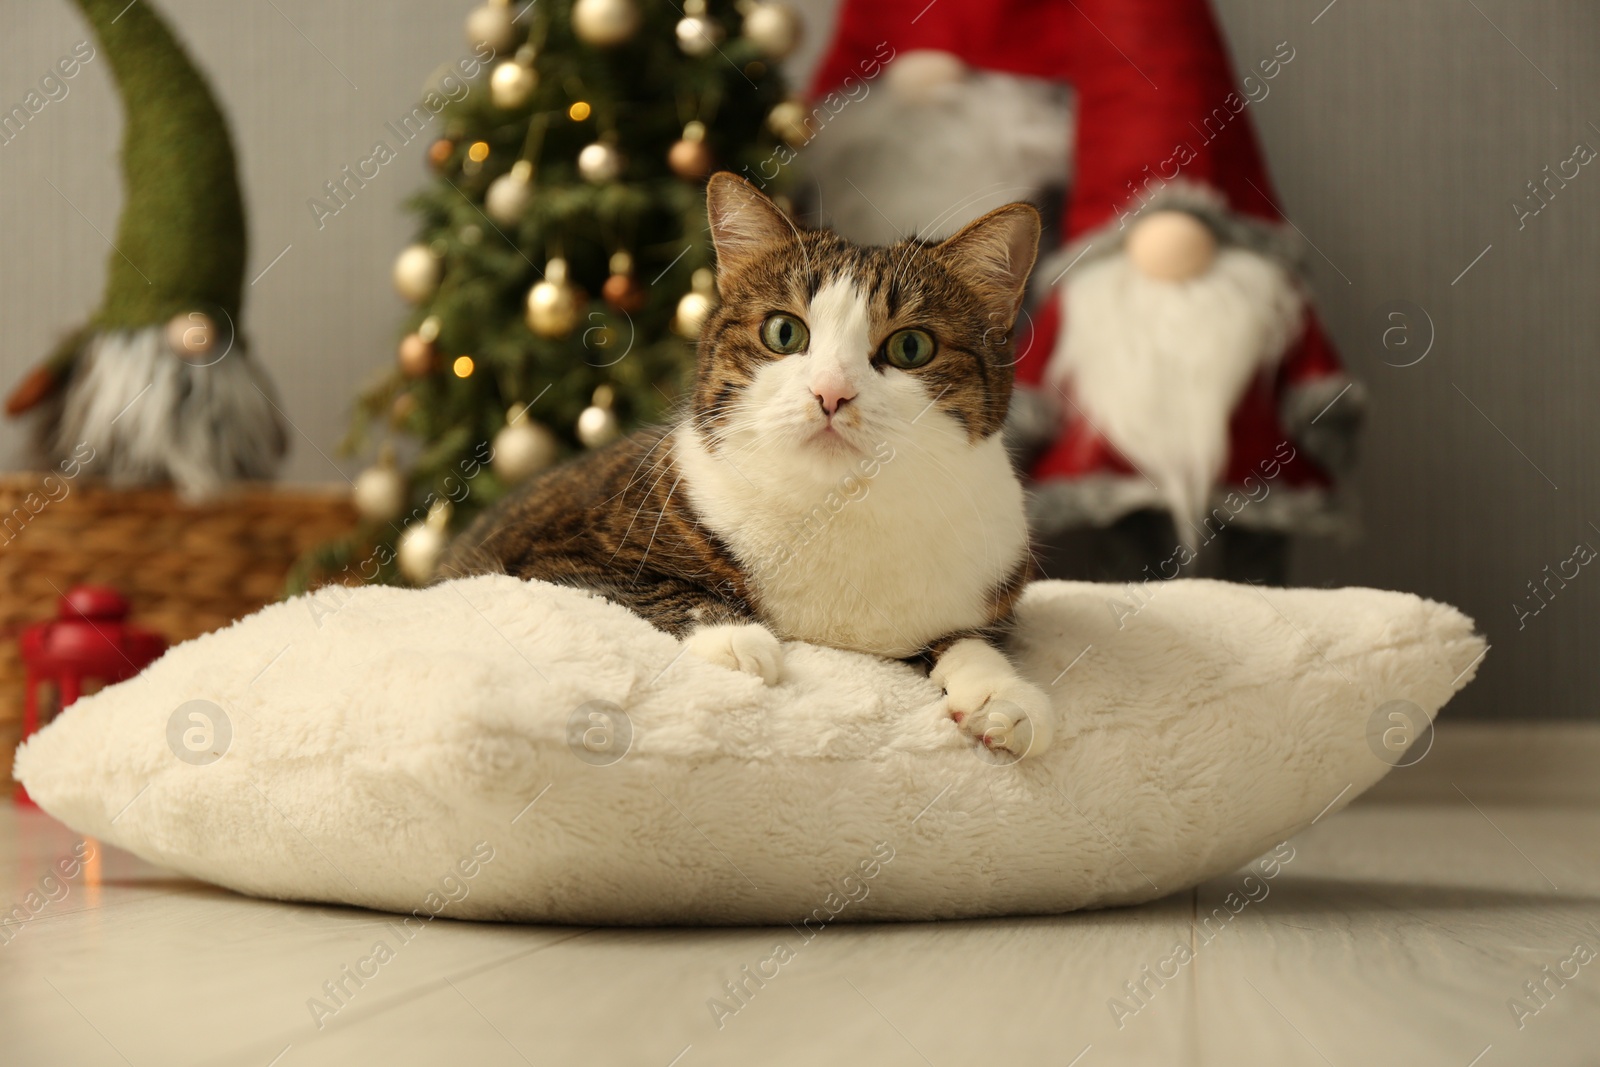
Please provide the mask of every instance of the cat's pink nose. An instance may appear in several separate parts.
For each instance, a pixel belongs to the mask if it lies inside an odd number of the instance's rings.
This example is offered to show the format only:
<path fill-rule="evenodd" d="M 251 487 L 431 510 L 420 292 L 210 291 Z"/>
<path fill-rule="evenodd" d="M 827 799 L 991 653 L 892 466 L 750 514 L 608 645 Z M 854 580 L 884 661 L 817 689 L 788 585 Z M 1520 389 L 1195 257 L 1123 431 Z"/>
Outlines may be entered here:
<path fill-rule="evenodd" d="M 834 415 L 842 405 L 856 396 L 856 391 L 850 384 L 842 379 L 832 379 L 812 384 L 812 391 L 824 412 L 830 416 Z"/>

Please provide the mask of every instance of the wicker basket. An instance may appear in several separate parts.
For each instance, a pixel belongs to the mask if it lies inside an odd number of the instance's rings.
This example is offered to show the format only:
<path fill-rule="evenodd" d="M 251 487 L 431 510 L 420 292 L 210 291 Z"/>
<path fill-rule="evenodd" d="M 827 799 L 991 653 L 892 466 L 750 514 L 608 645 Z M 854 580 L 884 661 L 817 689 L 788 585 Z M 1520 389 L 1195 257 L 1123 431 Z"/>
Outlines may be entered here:
<path fill-rule="evenodd" d="M 25 624 L 54 616 L 58 594 L 81 582 L 110 585 L 125 593 L 133 607 L 133 621 L 162 633 L 173 643 L 214 630 L 278 598 L 291 565 L 307 549 L 350 532 L 357 520 L 345 490 L 248 485 L 201 504 L 183 503 L 169 487 L 118 491 L 80 477 L 71 481 L 41 472 L 0 474 L 0 782 L 9 781 L 11 756 L 19 733 L 24 679 L 15 635 Z"/>

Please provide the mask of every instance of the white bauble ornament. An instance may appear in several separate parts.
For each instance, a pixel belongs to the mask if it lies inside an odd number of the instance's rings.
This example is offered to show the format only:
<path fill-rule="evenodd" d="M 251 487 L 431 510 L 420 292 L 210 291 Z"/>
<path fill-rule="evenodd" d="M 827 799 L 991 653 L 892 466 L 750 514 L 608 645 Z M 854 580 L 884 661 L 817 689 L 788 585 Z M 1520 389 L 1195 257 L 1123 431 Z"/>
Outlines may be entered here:
<path fill-rule="evenodd" d="M 514 484 L 551 466 L 559 455 L 559 445 L 554 435 L 542 425 L 526 416 L 525 408 L 515 407 L 508 411 L 508 423 L 495 436 L 493 442 L 492 469 L 505 484 Z"/>
<path fill-rule="evenodd" d="M 588 448 L 598 448 L 610 443 L 620 437 L 620 427 L 614 411 L 608 406 L 593 404 L 581 412 L 576 424 L 576 433 L 580 441 Z"/>
<path fill-rule="evenodd" d="M 714 274 L 707 268 L 698 268 L 692 277 L 692 289 L 679 300 L 672 323 L 672 330 L 688 340 L 698 339 L 706 320 L 715 306 Z"/>
<path fill-rule="evenodd" d="M 531 66 L 512 60 L 508 60 L 495 65 L 490 78 L 490 97 L 495 106 L 507 110 L 521 108 L 530 100 L 537 85 L 537 74 Z"/>
<path fill-rule="evenodd" d="M 1181 282 L 1198 276 L 1208 271 L 1217 254 L 1217 239 L 1209 227 L 1195 215 L 1185 211 L 1160 210 L 1151 212 L 1135 223 L 1126 240 L 1126 249 L 1130 260 L 1147 276 L 1160 281 Z"/>
<path fill-rule="evenodd" d="M 361 517 L 371 522 L 382 523 L 390 522 L 402 515 L 407 497 L 406 481 L 393 463 L 393 450 L 386 448 L 377 465 L 362 471 L 355 479 L 353 489 L 353 502 Z"/>
<path fill-rule="evenodd" d="M 393 282 L 401 296 L 412 303 L 418 303 L 431 297 L 437 289 L 442 273 L 442 266 L 439 259 L 430 248 L 421 244 L 415 244 L 404 249 L 397 259 L 393 269 Z"/>
<path fill-rule="evenodd" d="M 577 160 L 577 167 L 580 174 L 587 181 L 598 184 L 614 181 L 620 175 L 623 165 L 621 154 L 614 145 L 604 142 L 594 142 L 582 149 Z"/>
<path fill-rule="evenodd" d="M 485 44 L 495 53 L 504 53 L 510 50 L 517 37 L 515 14 L 508 0 L 493 0 L 474 9 L 468 15 L 465 26 L 465 36 L 470 48 Z"/>
<path fill-rule="evenodd" d="M 748 9 L 742 22 L 742 33 L 770 59 L 777 60 L 785 58 L 797 47 L 801 36 L 801 21 L 794 11 L 785 4 L 776 2 L 763 2 L 755 4 Z"/>
<path fill-rule="evenodd" d="M 537 335 L 547 338 L 560 338 L 570 333 L 579 322 L 581 297 L 577 289 L 567 281 L 567 265 L 563 259 L 555 258 L 548 261 L 543 279 L 530 289 L 526 305 L 526 316 L 529 327 Z"/>
<path fill-rule="evenodd" d="M 968 72 L 966 64 L 956 55 L 941 50 L 919 49 L 900 54 L 885 70 L 884 75 L 887 87 L 892 96 L 905 103 L 922 104 L 933 102 L 946 95 L 950 86 L 958 85 L 966 80 Z"/>
<path fill-rule="evenodd" d="M 402 534 L 396 546 L 396 561 L 401 574 L 414 584 L 423 584 L 432 579 L 448 542 L 448 525 L 451 509 L 448 502 L 438 502 L 433 506 L 424 522 L 411 524 Z"/>
<path fill-rule="evenodd" d="M 520 222 L 533 197 L 532 164 L 525 160 L 516 162 L 511 172 L 496 179 L 487 190 L 484 209 L 490 218 L 501 225 L 514 225 Z"/>
<path fill-rule="evenodd" d="M 700 16 L 689 15 L 679 21 L 675 29 L 677 41 L 680 49 L 684 54 L 694 57 L 702 57 L 711 53 L 723 38 L 724 32 L 720 24 L 714 20 Z"/>
<path fill-rule="evenodd" d="M 217 342 L 217 327 L 215 321 L 203 312 L 194 311 L 175 315 L 165 326 L 165 337 L 168 345 L 174 353 L 187 362 L 205 362 Z"/>
<path fill-rule="evenodd" d="M 639 27 L 641 19 L 640 12 L 635 0 L 578 0 L 571 11 L 574 31 L 581 41 L 597 47 L 611 47 L 623 43 L 631 38 Z"/>
<path fill-rule="evenodd" d="M 678 303 L 672 325 L 675 332 L 690 340 L 697 339 L 713 307 L 713 301 L 702 293 L 690 292 L 682 297 Z"/>

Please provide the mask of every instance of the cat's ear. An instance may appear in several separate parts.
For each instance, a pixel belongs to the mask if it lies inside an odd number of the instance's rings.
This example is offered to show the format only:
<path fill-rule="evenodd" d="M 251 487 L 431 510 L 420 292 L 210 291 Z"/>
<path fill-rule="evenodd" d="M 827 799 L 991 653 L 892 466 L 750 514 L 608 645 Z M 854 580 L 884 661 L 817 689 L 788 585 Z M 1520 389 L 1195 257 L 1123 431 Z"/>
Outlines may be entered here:
<path fill-rule="evenodd" d="M 716 251 L 718 278 L 737 270 L 759 255 L 770 252 L 796 237 L 795 227 L 776 205 L 750 183 L 729 172 L 718 172 L 710 178 L 707 188 L 707 214 Z"/>
<path fill-rule="evenodd" d="M 1027 280 L 1035 262 L 1041 230 L 1040 215 L 1032 205 L 1018 202 L 990 211 L 935 247 L 947 267 L 995 310 L 1013 318 L 1020 308 Z"/>

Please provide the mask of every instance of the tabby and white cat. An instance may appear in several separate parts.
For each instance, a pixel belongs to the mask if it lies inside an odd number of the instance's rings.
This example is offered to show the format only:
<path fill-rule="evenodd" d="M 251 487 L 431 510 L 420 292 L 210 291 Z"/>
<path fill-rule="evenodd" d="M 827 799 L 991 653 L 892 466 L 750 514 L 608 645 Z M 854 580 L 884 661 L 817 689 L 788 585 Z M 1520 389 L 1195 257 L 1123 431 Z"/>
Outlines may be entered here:
<path fill-rule="evenodd" d="M 1012 387 L 1012 331 L 1041 230 L 1037 211 L 1024 203 L 998 208 L 939 244 L 907 239 L 889 247 L 857 247 L 826 231 L 801 231 L 752 185 L 724 172 L 708 183 L 708 202 L 721 302 L 702 330 L 692 408 L 676 426 L 645 430 L 538 477 L 483 516 L 451 546 L 446 575 L 490 570 L 593 590 L 685 640 L 689 653 L 776 684 L 782 676 L 783 640 L 802 641 L 926 663 L 947 694 L 950 718 L 985 744 L 1020 754 L 1042 752 L 1052 736 L 1047 694 L 1020 677 L 995 644 L 1031 571 L 1023 496 L 1000 435 Z"/>

